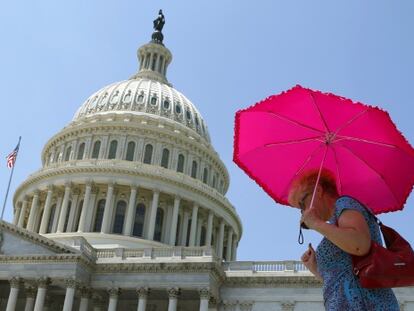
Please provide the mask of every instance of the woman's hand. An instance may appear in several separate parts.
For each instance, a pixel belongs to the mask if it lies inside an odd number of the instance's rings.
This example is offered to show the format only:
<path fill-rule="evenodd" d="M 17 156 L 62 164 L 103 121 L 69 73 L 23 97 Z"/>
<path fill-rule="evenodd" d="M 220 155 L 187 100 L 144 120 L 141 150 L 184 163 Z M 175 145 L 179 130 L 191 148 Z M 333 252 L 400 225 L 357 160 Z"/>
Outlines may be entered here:
<path fill-rule="evenodd" d="M 307 209 L 303 211 L 302 216 L 300 220 L 300 223 L 305 223 L 308 228 L 311 229 L 316 230 L 323 221 L 319 216 L 314 208 L 307 208 Z"/>
<path fill-rule="evenodd" d="M 307 251 L 302 255 L 301 259 L 304 264 L 317 278 L 322 279 L 320 275 L 317 270 L 317 267 L 316 254 L 311 244 L 312 243 L 309 243 L 309 247 Z"/>

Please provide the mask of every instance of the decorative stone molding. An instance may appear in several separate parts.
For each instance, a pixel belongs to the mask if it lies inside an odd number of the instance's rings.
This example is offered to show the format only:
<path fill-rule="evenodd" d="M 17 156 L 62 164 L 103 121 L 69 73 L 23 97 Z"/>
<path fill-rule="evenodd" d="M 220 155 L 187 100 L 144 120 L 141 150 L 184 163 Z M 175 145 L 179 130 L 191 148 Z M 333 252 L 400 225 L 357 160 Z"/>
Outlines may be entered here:
<path fill-rule="evenodd" d="M 202 288 L 198 290 L 200 297 L 200 299 L 209 299 L 210 297 L 210 292 L 209 288 Z"/>
<path fill-rule="evenodd" d="M 20 287 L 22 283 L 22 279 L 18 277 L 14 277 L 9 280 L 10 286 L 12 288 L 20 288 Z"/>
<path fill-rule="evenodd" d="M 224 311 L 236 311 L 237 305 L 238 305 L 237 301 L 235 301 L 223 300 L 221 304 L 222 304 Z"/>
<path fill-rule="evenodd" d="M 169 288 L 167 289 L 168 297 L 171 298 L 178 298 L 178 297 L 180 294 L 180 289 L 177 287 L 172 287 L 174 288 Z"/>
<path fill-rule="evenodd" d="M 47 277 L 42 277 L 38 279 L 37 279 L 36 283 L 37 283 L 38 288 L 47 288 L 50 284 L 51 282 L 49 278 Z"/>
<path fill-rule="evenodd" d="M 283 311 L 293 311 L 295 307 L 295 302 L 293 301 L 283 301 L 280 303 L 282 310 Z"/>
<path fill-rule="evenodd" d="M 248 277 L 228 277 L 226 278 L 224 286 L 229 287 L 245 287 L 249 288 L 260 287 L 282 287 L 295 288 L 299 287 L 314 288 L 314 287 L 318 288 L 322 286 L 322 282 L 317 279 L 313 276 L 252 276 Z"/>
<path fill-rule="evenodd" d="M 251 311 L 254 303 L 253 301 L 239 301 L 239 310 L 242 311 Z"/>
<path fill-rule="evenodd" d="M 136 293 L 137 291 L 137 294 L 140 299 L 143 298 L 147 298 L 150 292 L 150 289 L 147 287 L 139 287 L 141 288 L 137 288 Z"/>
<path fill-rule="evenodd" d="M 78 286 L 78 282 L 74 279 L 65 279 L 64 282 L 66 287 L 69 288 L 76 288 Z"/>
<path fill-rule="evenodd" d="M 25 285 L 25 294 L 27 298 L 34 298 L 36 297 L 37 289 L 38 288 L 36 288 L 30 284 L 31 285 Z"/>
<path fill-rule="evenodd" d="M 108 289 L 107 293 L 108 292 L 110 298 L 117 298 L 120 294 L 120 289 L 118 288 L 114 288 L 116 287 Z"/>

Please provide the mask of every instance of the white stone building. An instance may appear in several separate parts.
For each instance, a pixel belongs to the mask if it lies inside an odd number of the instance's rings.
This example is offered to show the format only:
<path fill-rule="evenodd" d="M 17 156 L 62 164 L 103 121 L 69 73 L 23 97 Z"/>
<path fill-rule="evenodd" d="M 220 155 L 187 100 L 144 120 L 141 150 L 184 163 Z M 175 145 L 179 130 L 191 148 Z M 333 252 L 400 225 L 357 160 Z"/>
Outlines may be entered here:
<path fill-rule="evenodd" d="M 242 234 L 242 224 L 236 210 L 225 197 L 229 184 L 229 176 L 226 168 L 211 144 L 207 126 L 197 109 L 184 95 L 173 88 L 166 78 L 167 68 L 172 59 L 170 51 L 163 45 L 161 32 L 154 32 L 151 42 L 138 48 L 139 72 L 129 79 L 106 86 L 89 97 L 77 111 L 72 121 L 48 141 L 42 152 L 42 168 L 28 177 L 17 189 L 14 196 L 14 224 L 0 222 L 0 310 L 66 310 L 206 311 L 211 310 L 267 311 L 288 310 L 323 310 L 321 284 L 298 262 L 236 262 L 237 246 Z M 395 290 L 402 305 L 407 310 L 414 310 L 414 288 L 404 288 Z"/>

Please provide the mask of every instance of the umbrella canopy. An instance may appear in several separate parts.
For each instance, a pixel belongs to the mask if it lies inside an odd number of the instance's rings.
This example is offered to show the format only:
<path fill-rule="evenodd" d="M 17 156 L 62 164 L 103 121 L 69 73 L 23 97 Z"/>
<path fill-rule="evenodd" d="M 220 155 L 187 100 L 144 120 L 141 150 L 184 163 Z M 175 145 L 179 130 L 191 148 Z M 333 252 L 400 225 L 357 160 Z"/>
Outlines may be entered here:
<path fill-rule="evenodd" d="M 290 90 L 268 98 L 246 109 L 238 111 L 235 118 L 235 128 L 233 161 L 253 179 L 277 202 L 284 205 L 289 205 L 287 201 L 290 187 L 296 176 L 308 170 L 324 168 L 329 170 L 335 175 L 339 194 L 352 196 L 367 206 L 376 214 L 401 210 L 414 185 L 414 150 L 392 122 L 387 112 L 375 107 L 364 105 L 336 95 L 312 90 L 297 86 Z"/>

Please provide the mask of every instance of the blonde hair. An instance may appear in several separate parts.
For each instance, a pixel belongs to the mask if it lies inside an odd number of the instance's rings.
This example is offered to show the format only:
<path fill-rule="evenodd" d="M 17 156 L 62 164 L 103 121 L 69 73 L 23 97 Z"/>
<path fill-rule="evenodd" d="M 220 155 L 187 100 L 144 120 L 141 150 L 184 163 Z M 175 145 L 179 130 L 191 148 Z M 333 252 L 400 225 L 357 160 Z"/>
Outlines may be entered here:
<path fill-rule="evenodd" d="M 307 190 L 312 192 L 316 184 L 317 178 L 319 173 L 319 169 L 313 169 L 305 172 L 295 178 L 291 184 L 289 192 L 288 200 L 290 203 L 297 202 L 297 197 L 302 191 Z M 339 196 L 337 186 L 335 175 L 329 170 L 322 168 L 318 184 L 324 192 L 331 196 L 335 198 Z"/>

